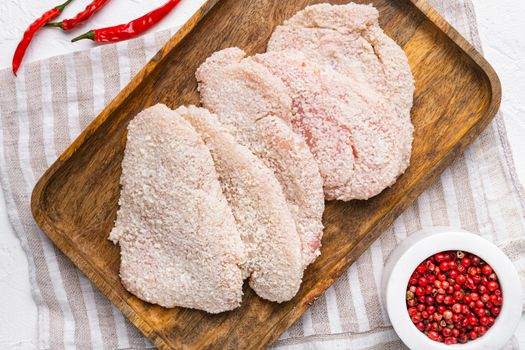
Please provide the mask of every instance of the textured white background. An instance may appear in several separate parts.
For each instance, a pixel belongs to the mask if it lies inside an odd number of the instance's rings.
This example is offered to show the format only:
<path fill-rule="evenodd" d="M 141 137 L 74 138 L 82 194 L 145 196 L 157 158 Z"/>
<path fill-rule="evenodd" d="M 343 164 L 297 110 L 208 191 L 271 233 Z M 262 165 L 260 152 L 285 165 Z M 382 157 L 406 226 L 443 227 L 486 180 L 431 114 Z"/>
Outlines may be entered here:
<path fill-rule="evenodd" d="M 503 100 L 501 108 L 505 118 L 518 173 L 522 183 L 525 183 L 525 23 L 525 1 L 521 0 L 474 0 L 480 33 L 485 55 L 499 74 L 503 87 Z M 2 191 L 0 189 L 0 350 L 16 350 L 35 349 L 36 340 L 36 307 L 31 297 L 26 258 L 15 235 L 8 222 Z M 73 44 L 69 42 L 71 38 L 92 28 L 123 23 L 144 13 L 161 4 L 166 0 L 113 0 L 87 24 L 72 32 L 65 35 L 59 31 L 50 29 L 43 31 L 36 37 L 25 58 L 27 62 L 90 47 L 95 44 L 88 41 L 83 41 Z M 56 5 L 57 0 L 0 0 L 0 68 L 10 67 L 13 52 L 24 30 L 31 21 L 49 8 Z M 152 30 L 159 30 L 183 24 L 203 2 L 203 0 L 183 0 L 177 9 Z M 83 9 L 90 0 L 76 0 L 65 10 L 65 16 L 70 16 Z M 521 348 L 525 350 L 525 322 L 523 318 L 517 333 Z"/>

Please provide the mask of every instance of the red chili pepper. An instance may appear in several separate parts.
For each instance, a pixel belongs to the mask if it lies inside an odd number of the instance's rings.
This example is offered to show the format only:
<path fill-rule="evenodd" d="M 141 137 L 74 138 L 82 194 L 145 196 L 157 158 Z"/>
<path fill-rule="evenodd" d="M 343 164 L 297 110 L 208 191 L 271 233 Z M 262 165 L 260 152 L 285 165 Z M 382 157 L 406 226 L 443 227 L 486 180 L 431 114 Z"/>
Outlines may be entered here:
<path fill-rule="evenodd" d="M 52 22 L 47 24 L 47 26 L 51 26 L 58 27 L 66 31 L 73 29 L 73 28 L 92 17 L 93 14 L 99 10 L 110 1 L 108 0 L 95 0 L 87 6 L 84 10 L 80 12 L 74 17 L 69 19 L 65 19 L 59 22 Z"/>
<path fill-rule="evenodd" d="M 115 26 L 91 30 L 73 39 L 72 42 L 73 42 L 83 39 L 90 39 L 99 42 L 113 42 L 127 40 L 139 35 L 159 22 L 181 1 L 179 0 L 171 0 L 160 7 L 128 23 Z"/>
<path fill-rule="evenodd" d="M 53 8 L 45 13 L 31 24 L 24 33 L 23 37 L 16 49 L 14 55 L 12 63 L 12 68 L 15 75 L 20 66 L 27 48 L 38 30 L 52 19 L 58 16 L 64 9 L 72 0 L 67 0 L 66 2 L 60 5 Z"/>

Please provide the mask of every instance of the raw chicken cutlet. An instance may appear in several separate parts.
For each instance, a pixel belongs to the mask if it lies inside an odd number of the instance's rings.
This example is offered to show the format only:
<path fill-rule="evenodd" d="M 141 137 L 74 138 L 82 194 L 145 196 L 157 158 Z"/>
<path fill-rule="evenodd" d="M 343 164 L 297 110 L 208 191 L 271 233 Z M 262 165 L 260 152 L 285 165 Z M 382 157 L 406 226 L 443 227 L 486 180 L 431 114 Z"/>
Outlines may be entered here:
<path fill-rule="evenodd" d="M 373 6 L 350 3 L 345 5 L 318 4 L 307 7 L 276 28 L 268 44 L 268 51 L 280 51 L 288 49 L 296 49 L 302 51 L 307 57 L 309 61 L 318 64 L 327 64 L 351 80 L 363 92 L 374 90 L 384 97 L 394 112 L 392 127 L 396 129 L 402 160 L 399 175 L 405 170 L 409 163 L 411 151 L 413 128 L 410 118 L 410 111 L 413 103 L 414 83 L 406 55 L 400 47 L 381 30 L 378 21 L 378 12 Z"/>
<path fill-rule="evenodd" d="M 301 245 L 292 216 L 286 205 L 285 198 L 280 185 L 271 170 L 247 148 L 237 143 L 233 137 L 218 121 L 215 115 L 210 114 L 205 108 L 189 107 L 179 107 L 175 112 L 190 122 L 201 136 L 211 153 L 225 195 L 232 209 L 246 251 L 246 261 L 244 265 L 246 276 L 250 276 L 249 284 L 258 295 L 269 300 L 279 302 L 290 300 L 297 292 L 301 283 L 303 272 L 301 252 Z"/>
<path fill-rule="evenodd" d="M 189 123 L 164 105 L 157 105 L 140 112 L 128 125 L 128 138 L 122 165 L 120 206 L 114 228 L 108 238 L 121 246 L 120 277 L 125 288 L 143 300 L 166 307 L 182 306 L 217 313 L 233 309 L 239 306 L 242 298 L 244 247 L 229 205 L 222 191 L 210 152 L 199 136 Z"/>
<path fill-rule="evenodd" d="M 383 104 L 384 100 L 372 90 L 367 92 L 365 96 L 356 91 L 360 88 L 327 65 L 316 65 L 309 63 L 303 54 L 296 50 L 288 50 L 267 53 L 248 58 L 266 66 L 272 73 L 281 79 L 288 88 L 293 102 L 293 127 L 308 139 L 315 133 L 321 141 L 322 150 L 330 149 L 330 153 L 339 162 L 327 163 L 325 158 L 317 157 L 321 169 L 327 169 L 322 174 L 325 181 L 325 198 L 330 199 L 348 200 L 355 199 L 366 199 L 379 193 L 386 187 L 394 183 L 398 175 L 400 158 L 396 148 L 397 138 L 389 122 L 390 110 Z M 326 129 L 327 120 L 336 122 L 342 130 L 346 131 L 348 146 L 352 159 L 343 163 L 326 144 L 334 139 L 333 133 L 339 131 L 332 126 Z M 344 167 L 350 171 L 350 177 L 345 183 L 334 182 L 333 178 L 337 176 L 337 170 Z M 318 149 L 309 144 L 315 155 L 319 153 Z"/>
<path fill-rule="evenodd" d="M 282 187 L 290 211 L 294 217 L 297 230 L 302 243 L 303 264 L 305 267 L 318 256 L 323 227 L 322 218 L 324 207 L 323 185 L 318 166 L 303 138 L 292 131 L 289 125 L 291 117 L 291 100 L 282 81 L 274 76 L 263 66 L 254 62 L 244 61 L 245 52 L 237 48 L 230 48 L 215 53 L 200 66 L 196 74 L 202 101 L 205 107 L 216 114 L 220 121 L 236 139 L 240 143 L 247 147 L 273 170 Z"/>

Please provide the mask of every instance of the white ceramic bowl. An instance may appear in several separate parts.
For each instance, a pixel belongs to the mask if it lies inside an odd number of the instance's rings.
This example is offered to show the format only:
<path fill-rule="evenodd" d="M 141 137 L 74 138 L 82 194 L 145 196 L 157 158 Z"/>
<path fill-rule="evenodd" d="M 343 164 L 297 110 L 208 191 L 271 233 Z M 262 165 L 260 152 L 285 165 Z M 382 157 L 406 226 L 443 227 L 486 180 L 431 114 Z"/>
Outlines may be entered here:
<path fill-rule="evenodd" d="M 410 236 L 397 247 L 388 258 L 383 274 L 382 281 L 383 301 L 391 322 L 396 332 L 402 340 L 410 349 L 419 350 L 449 350 L 496 350 L 501 348 L 509 341 L 520 321 L 522 310 L 522 292 L 519 277 L 513 264 L 503 252 L 493 244 L 478 235 L 463 230 L 444 227 L 438 227 L 424 230 Z M 475 254 L 492 266 L 498 277 L 503 294 L 504 303 L 494 325 L 482 336 L 465 344 L 445 345 L 430 339 L 416 328 L 409 317 L 406 305 L 406 290 L 409 278 L 418 265 L 433 254 L 451 250 L 459 250 Z"/>

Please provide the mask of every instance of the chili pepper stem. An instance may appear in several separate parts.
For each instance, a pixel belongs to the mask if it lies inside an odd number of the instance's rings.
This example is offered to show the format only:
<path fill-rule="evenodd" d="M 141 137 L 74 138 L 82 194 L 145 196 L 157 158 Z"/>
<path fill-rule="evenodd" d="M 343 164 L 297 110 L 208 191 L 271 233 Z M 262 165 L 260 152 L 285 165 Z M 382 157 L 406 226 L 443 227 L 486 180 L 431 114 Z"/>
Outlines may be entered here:
<path fill-rule="evenodd" d="M 84 39 L 88 39 L 93 40 L 95 39 L 95 35 L 94 31 L 91 30 L 83 34 L 72 39 L 71 42 L 75 42 Z"/>
<path fill-rule="evenodd" d="M 63 26 L 61 22 L 50 22 L 45 25 L 46 26 L 51 27 L 55 27 L 63 29 Z"/>
<path fill-rule="evenodd" d="M 56 6 L 56 9 L 61 12 L 64 10 L 67 5 L 73 1 L 74 0 L 68 0 L 62 4 L 58 6 Z"/>

